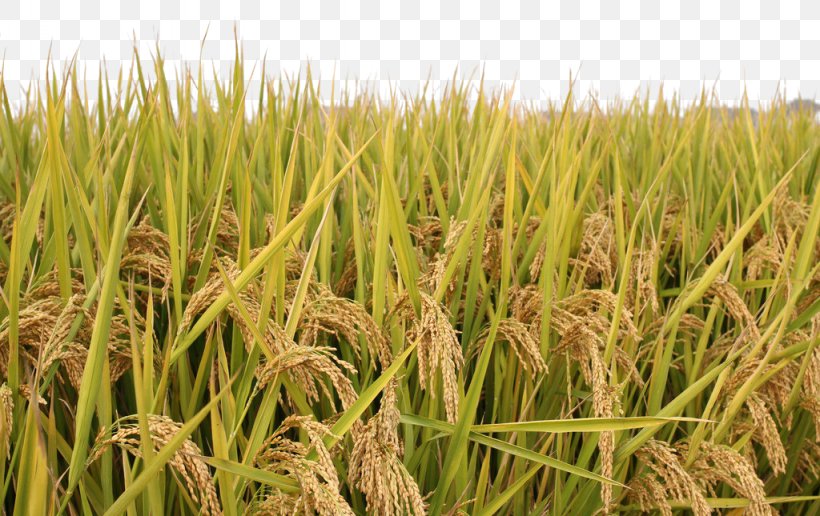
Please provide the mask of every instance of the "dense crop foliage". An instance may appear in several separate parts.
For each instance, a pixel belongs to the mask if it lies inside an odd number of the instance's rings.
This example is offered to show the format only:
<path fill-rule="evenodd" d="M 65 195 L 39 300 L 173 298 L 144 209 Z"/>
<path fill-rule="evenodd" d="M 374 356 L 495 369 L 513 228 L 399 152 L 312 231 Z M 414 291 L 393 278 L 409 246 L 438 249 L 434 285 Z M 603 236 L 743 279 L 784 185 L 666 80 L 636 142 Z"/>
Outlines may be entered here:
<path fill-rule="evenodd" d="M 16 107 L 0 85 L 0 280 L 0 486 L 7 513 L 291 513 L 574 514 L 650 510 L 704 514 L 745 507 L 750 514 L 820 512 L 820 264 L 820 129 L 812 113 L 779 101 L 760 112 L 717 108 L 707 95 L 688 109 L 671 100 L 621 102 L 602 112 L 593 101 L 568 101 L 545 112 L 513 104 L 507 94 L 484 94 L 468 103 L 472 85 L 451 84 L 441 99 L 339 95 L 325 104 L 309 82 L 264 81 L 258 104 L 247 102 L 242 70 L 208 92 L 199 73 L 166 82 L 159 61 L 152 81 L 137 67 L 115 87 L 88 91 L 77 73 L 55 76 Z"/>

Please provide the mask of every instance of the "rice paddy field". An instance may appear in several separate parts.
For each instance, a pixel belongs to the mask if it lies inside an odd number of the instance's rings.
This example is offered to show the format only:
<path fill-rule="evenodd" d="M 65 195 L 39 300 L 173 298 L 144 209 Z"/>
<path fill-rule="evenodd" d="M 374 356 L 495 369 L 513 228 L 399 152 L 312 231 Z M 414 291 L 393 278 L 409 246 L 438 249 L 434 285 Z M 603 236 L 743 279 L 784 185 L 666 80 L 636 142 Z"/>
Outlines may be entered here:
<path fill-rule="evenodd" d="M 208 90 L 201 72 L 180 71 L 178 80 L 167 80 L 158 57 L 150 80 L 138 60 L 116 80 L 89 90 L 78 71 L 52 75 L 15 105 L 0 84 L 0 489 L 6 514 L 618 514 L 819 514 L 820 504 L 820 130 L 813 111 L 779 100 L 760 111 L 721 108 L 709 91 L 685 108 L 671 95 L 652 102 L 641 96 L 601 107 L 592 99 L 569 98 L 545 111 L 512 102 L 511 93 L 483 91 L 481 84 L 452 82 L 436 102 L 427 95 L 347 93 L 315 91 L 313 82 L 266 78 L 250 102 L 242 67 Z"/>

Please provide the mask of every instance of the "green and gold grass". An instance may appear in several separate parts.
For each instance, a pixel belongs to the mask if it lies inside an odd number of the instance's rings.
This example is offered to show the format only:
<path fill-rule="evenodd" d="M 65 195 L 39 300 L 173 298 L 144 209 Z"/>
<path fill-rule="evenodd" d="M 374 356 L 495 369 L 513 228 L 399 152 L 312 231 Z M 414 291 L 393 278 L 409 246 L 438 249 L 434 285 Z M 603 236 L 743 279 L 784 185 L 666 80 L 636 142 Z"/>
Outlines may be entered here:
<path fill-rule="evenodd" d="M 778 100 L 761 112 L 720 109 L 707 94 L 688 108 L 669 98 L 651 102 L 639 97 L 600 109 L 594 102 L 571 99 L 544 112 L 512 103 L 510 95 L 482 92 L 479 85 L 452 83 L 441 98 L 337 94 L 329 105 L 310 83 L 264 79 L 255 104 L 248 105 L 243 69 L 208 91 L 202 75 L 181 71 L 179 81 L 167 81 L 159 59 L 151 81 L 136 62 L 113 86 L 89 91 L 76 71 L 49 79 L 19 106 L 10 104 L 6 86 L 0 84 L 0 280 L 0 439 L 0 482 L 4 511 L 10 514 L 310 513 L 329 514 L 580 514 L 634 512 L 819 513 L 820 480 L 820 130 L 813 113 Z"/>

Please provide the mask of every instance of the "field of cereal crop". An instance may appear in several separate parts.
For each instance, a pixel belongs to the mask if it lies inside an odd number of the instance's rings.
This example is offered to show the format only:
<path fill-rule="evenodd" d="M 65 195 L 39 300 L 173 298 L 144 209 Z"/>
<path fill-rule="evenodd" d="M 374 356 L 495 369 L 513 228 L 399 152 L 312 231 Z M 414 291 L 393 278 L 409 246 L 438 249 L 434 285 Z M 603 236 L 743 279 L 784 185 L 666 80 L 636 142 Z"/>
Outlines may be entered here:
<path fill-rule="evenodd" d="M 0 377 L 0 485 L 5 513 L 127 514 L 583 514 L 624 512 L 790 514 L 820 514 L 820 130 L 812 107 L 777 101 L 759 111 L 720 108 L 707 89 L 696 104 L 684 108 L 671 96 L 651 103 L 640 96 L 603 107 L 591 99 L 572 99 L 544 111 L 514 103 L 506 92 L 483 92 L 479 83 L 452 83 L 441 98 L 339 94 L 328 104 L 310 83 L 266 78 L 252 106 L 238 66 L 233 79 L 206 90 L 202 74 L 180 70 L 180 81 L 167 81 L 158 62 L 153 80 L 140 67 L 120 76 L 119 87 L 88 90 L 79 74 L 55 75 L 15 106 L 0 84 Z"/>

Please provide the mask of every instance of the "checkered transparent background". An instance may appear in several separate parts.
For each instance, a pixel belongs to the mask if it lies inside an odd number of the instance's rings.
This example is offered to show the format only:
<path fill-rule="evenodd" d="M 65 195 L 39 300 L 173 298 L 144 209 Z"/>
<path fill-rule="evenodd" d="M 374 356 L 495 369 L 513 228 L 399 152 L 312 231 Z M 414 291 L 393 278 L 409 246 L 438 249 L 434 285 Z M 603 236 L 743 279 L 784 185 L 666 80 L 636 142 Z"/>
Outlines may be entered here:
<path fill-rule="evenodd" d="M 181 63 L 195 68 L 200 60 L 226 78 L 233 62 L 235 27 L 244 49 L 246 79 L 259 80 L 259 61 L 266 56 L 268 74 L 304 75 L 308 63 L 315 78 L 340 80 L 349 87 L 358 78 L 385 92 L 393 88 L 413 93 L 429 78 L 434 94 L 453 76 L 464 78 L 483 74 L 488 86 L 514 86 L 514 98 L 541 102 L 563 98 L 572 72 L 579 94 L 594 92 L 603 100 L 632 95 L 637 89 L 654 96 L 663 82 L 664 92 L 677 91 L 684 100 L 694 98 L 703 86 L 715 89 L 721 101 L 731 104 L 739 100 L 745 88 L 751 101 L 770 100 L 778 90 L 790 97 L 814 98 L 820 96 L 820 0 L 569 0 L 551 1 L 525 0 L 399 1 L 355 0 L 218 1 L 214 0 L 0 0 L 0 51 L 5 56 L 3 76 L 12 94 L 19 97 L 30 80 L 44 77 L 48 55 L 62 67 L 78 52 L 80 66 L 88 71 L 89 86 L 96 87 L 97 69 L 105 69 L 113 81 L 121 66 L 129 67 L 135 41 L 146 66 L 159 41 L 168 77 L 175 78 Z"/>

